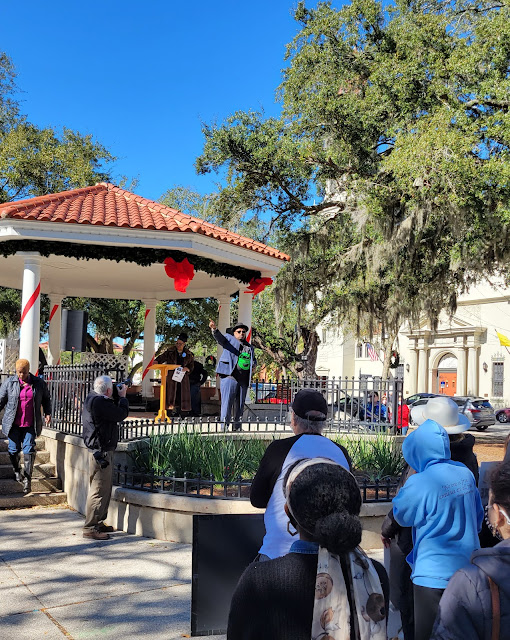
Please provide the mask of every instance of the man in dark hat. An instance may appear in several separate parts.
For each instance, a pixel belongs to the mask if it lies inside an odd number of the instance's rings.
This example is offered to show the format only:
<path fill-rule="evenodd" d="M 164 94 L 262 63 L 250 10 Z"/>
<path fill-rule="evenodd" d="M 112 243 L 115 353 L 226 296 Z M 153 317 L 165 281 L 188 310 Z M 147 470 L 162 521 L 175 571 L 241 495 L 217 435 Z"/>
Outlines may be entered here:
<path fill-rule="evenodd" d="M 188 338 L 187 334 L 183 332 L 178 336 L 175 344 L 167 349 L 156 358 L 155 362 L 159 364 L 175 364 L 181 366 L 185 374 L 181 382 L 176 382 L 173 378 L 172 371 L 167 376 L 167 387 L 166 392 L 167 408 L 176 414 L 190 412 L 192 408 L 191 405 L 191 398 L 189 374 L 193 369 L 194 365 L 194 355 L 186 346 Z"/>
<path fill-rule="evenodd" d="M 220 376 L 221 404 L 221 420 L 223 424 L 223 429 L 226 429 L 234 412 L 233 430 L 241 430 L 241 420 L 248 388 L 251 381 L 252 370 L 256 363 L 253 346 L 246 339 L 248 328 L 244 323 L 236 323 L 232 328 L 232 334 L 223 335 L 217 328 L 215 323 L 211 320 L 209 324 L 215 339 L 219 345 L 224 348 L 216 368 L 216 373 Z"/>
<path fill-rule="evenodd" d="M 280 440 L 276 440 L 267 447 L 251 487 L 250 499 L 253 506 L 266 509 L 264 519 L 266 532 L 259 554 L 259 560 L 273 559 L 288 554 L 293 541 L 293 536 L 288 527 L 288 518 L 284 510 L 285 499 L 283 489 L 283 482 L 288 469 L 296 462 L 303 459 L 321 457 L 330 459 L 350 470 L 350 457 L 345 449 L 322 435 L 326 422 L 328 411 L 326 399 L 319 391 L 311 389 L 303 389 L 296 394 L 291 406 L 291 426 L 295 436 Z"/>

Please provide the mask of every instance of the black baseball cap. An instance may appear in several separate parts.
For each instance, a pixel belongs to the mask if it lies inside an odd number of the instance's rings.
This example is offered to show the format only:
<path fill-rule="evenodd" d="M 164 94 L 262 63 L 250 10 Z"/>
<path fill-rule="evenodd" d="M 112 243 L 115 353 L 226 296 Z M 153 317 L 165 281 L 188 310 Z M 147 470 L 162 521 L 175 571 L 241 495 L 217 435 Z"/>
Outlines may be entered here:
<path fill-rule="evenodd" d="M 236 323 L 232 328 L 232 332 L 234 332 L 238 329 L 244 329 L 247 333 L 248 329 L 248 326 L 242 323 Z"/>
<path fill-rule="evenodd" d="M 299 417 L 313 421 L 323 421 L 325 417 L 309 415 L 310 412 L 319 412 L 325 416 L 327 416 L 328 408 L 326 400 L 322 394 L 318 391 L 313 389 L 303 389 L 298 392 L 294 398 L 291 407 L 295 414 Z"/>

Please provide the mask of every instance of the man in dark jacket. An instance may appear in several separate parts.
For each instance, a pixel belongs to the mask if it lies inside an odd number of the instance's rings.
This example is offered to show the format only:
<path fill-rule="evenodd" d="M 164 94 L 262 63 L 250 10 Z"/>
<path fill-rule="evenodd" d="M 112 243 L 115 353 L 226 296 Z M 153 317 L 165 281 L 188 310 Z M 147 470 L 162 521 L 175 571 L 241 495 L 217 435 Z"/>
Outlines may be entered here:
<path fill-rule="evenodd" d="M 198 361 L 194 361 L 193 371 L 189 375 L 192 414 L 190 415 L 197 417 L 201 415 L 201 385 L 204 384 L 208 377 L 208 374 L 203 365 Z"/>
<path fill-rule="evenodd" d="M 245 339 L 249 328 L 241 323 L 237 323 L 232 329 L 232 334 L 223 335 L 217 328 L 215 323 L 211 319 L 209 326 L 217 343 L 224 348 L 215 371 L 221 379 L 220 387 L 221 393 L 221 420 L 225 430 L 231 418 L 232 411 L 234 415 L 233 430 L 241 430 L 241 422 L 247 391 L 250 385 L 253 368 L 256 364 L 253 346 Z"/>
<path fill-rule="evenodd" d="M 105 525 L 111 495 L 113 480 L 113 457 L 118 441 L 118 423 L 126 418 L 129 412 L 129 405 L 126 396 L 127 389 L 125 385 L 118 385 L 119 400 L 117 405 L 112 398 L 113 392 L 113 382 L 109 376 L 99 376 L 94 383 L 94 390 L 87 397 L 84 403 L 82 414 L 84 443 L 90 451 L 89 464 L 90 480 L 83 531 L 83 537 L 98 540 L 109 540 L 108 532 L 113 531 L 113 527 Z"/>
<path fill-rule="evenodd" d="M 8 438 L 8 453 L 18 482 L 23 481 L 23 492 L 26 494 L 31 492 L 31 479 L 36 452 L 35 441 L 42 431 L 42 419 L 41 408 L 44 412 L 46 426 L 51 422 L 51 401 L 46 383 L 29 372 L 30 365 L 27 359 L 20 359 L 15 363 L 16 375 L 9 377 L 2 385 L 0 389 L 0 411 L 5 407 L 5 411 L 2 422 L 2 431 Z M 24 455 L 24 472 L 20 468 L 20 454 L 22 450 Z"/>

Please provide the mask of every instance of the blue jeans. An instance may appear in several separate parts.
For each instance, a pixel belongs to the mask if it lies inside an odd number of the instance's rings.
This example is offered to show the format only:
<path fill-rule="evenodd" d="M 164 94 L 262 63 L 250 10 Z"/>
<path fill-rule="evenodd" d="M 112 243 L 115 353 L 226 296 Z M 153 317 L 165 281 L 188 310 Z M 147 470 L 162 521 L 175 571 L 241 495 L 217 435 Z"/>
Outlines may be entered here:
<path fill-rule="evenodd" d="M 31 454 L 36 452 L 35 443 L 36 438 L 35 427 L 21 427 L 13 425 L 9 431 L 8 438 L 8 452 L 11 454 L 15 454 L 22 451 L 26 455 Z"/>

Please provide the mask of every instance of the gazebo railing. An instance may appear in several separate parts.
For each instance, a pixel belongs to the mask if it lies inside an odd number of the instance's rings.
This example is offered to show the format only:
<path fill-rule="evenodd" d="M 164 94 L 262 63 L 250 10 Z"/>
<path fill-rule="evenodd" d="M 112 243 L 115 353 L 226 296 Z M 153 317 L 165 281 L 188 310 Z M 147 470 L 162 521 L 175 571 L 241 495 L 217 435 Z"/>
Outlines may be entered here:
<path fill-rule="evenodd" d="M 82 435 L 82 422 L 81 415 L 84 400 L 93 388 L 94 380 L 100 375 L 110 375 L 114 381 L 120 381 L 124 379 L 124 369 L 120 367 L 110 367 L 101 363 L 90 363 L 92 364 L 69 365 L 47 365 L 44 370 L 44 375 L 49 391 L 52 404 L 52 429 L 75 435 Z"/>

